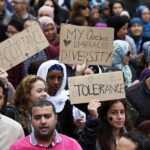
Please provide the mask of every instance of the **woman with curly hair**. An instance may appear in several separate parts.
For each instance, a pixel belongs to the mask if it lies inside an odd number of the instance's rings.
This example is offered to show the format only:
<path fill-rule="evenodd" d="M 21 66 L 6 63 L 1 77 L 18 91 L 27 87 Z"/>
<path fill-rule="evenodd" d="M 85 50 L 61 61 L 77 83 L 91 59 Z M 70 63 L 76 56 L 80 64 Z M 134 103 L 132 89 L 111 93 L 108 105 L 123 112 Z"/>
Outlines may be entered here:
<path fill-rule="evenodd" d="M 47 87 L 45 81 L 41 78 L 35 75 L 29 75 L 25 77 L 18 86 L 16 90 L 16 92 L 14 98 L 14 105 L 18 111 L 19 117 L 19 121 L 22 125 L 24 129 L 25 135 L 28 135 L 31 131 L 30 121 L 29 110 L 30 106 L 33 101 L 40 100 L 44 100 L 47 96 Z"/>
<path fill-rule="evenodd" d="M 127 107 L 125 99 L 121 99 L 115 100 L 117 99 L 113 100 L 100 102 L 96 100 L 90 101 L 88 108 L 90 114 L 87 119 L 85 126 L 81 135 L 79 138 L 79 142 L 84 150 L 115 150 L 120 138 L 127 132 L 131 131 L 133 129 L 129 119 L 128 120 Z"/>

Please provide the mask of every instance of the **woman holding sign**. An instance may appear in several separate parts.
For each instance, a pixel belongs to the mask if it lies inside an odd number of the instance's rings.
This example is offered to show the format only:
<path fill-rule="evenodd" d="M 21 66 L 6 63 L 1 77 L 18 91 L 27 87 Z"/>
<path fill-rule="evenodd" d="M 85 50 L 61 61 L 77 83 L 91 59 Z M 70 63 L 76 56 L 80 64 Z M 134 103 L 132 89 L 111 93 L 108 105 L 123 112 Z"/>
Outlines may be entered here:
<path fill-rule="evenodd" d="M 56 60 L 49 60 L 49 61 L 42 63 L 38 70 L 37 75 L 41 77 L 47 82 L 48 88 L 48 95 L 47 99 L 53 103 L 56 109 L 57 114 L 58 118 L 58 123 L 57 130 L 62 133 L 69 136 L 74 137 L 75 121 L 76 123 L 77 121 L 78 125 L 83 125 L 83 117 L 85 120 L 85 114 L 75 107 L 70 104 L 68 93 L 64 88 L 65 88 L 67 76 L 66 72 L 66 68 L 65 65 L 60 63 Z M 78 121 L 79 117 L 81 117 L 79 121 L 78 123 Z"/>
<path fill-rule="evenodd" d="M 114 100 L 102 102 L 101 103 L 98 101 L 91 101 L 88 106 L 88 109 L 90 114 L 87 119 L 85 126 L 81 135 L 79 139 L 79 142 L 84 150 L 115 150 L 119 140 L 122 135 L 127 132 L 133 129 L 128 118 L 126 111 L 126 103 L 124 99 L 120 99 L 118 100 Z"/>

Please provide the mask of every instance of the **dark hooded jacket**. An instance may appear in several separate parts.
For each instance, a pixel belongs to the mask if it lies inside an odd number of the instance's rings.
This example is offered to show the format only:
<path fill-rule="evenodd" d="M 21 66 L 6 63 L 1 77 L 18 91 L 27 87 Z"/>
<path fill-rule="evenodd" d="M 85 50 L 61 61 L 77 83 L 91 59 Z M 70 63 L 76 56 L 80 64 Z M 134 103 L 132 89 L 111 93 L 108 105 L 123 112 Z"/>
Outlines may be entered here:
<path fill-rule="evenodd" d="M 127 99 L 131 104 L 137 111 L 139 114 L 139 120 L 138 118 L 136 125 L 137 123 L 137 125 L 145 120 L 150 120 L 150 90 L 147 85 L 146 83 L 146 79 L 149 78 L 147 77 L 145 78 L 141 81 L 141 82 L 137 84 L 127 88 L 126 91 L 126 95 Z M 149 77 L 150 78 L 150 75 Z"/>

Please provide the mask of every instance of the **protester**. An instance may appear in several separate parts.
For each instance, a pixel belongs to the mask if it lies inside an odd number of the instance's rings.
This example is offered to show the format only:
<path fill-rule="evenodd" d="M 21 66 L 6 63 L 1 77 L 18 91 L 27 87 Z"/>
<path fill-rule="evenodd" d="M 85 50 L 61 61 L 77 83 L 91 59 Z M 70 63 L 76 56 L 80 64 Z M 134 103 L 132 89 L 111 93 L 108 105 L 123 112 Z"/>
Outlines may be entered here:
<path fill-rule="evenodd" d="M 14 13 L 12 17 L 12 19 L 16 19 L 17 20 L 21 23 L 22 23 L 23 26 L 25 20 L 29 19 L 32 20 L 36 20 L 36 17 L 35 17 L 31 14 L 28 12 L 29 0 L 12 0 L 11 3 L 12 3 L 13 13 Z"/>
<path fill-rule="evenodd" d="M 0 75 L 0 87 L 2 91 L 1 96 L 1 102 L 0 113 L 14 120 L 18 121 L 18 114 L 14 106 L 9 103 L 11 102 L 7 101 L 10 99 L 7 99 L 11 96 L 13 99 L 14 93 L 16 91 L 12 91 L 14 90 L 12 87 L 11 83 L 8 82 L 7 77 L 7 73 L 2 69 L 1 68 L 0 73 L 3 73 L 1 74 Z"/>
<path fill-rule="evenodd" d="M 150 35 L 150 11 L 148 7 L 144 5 L 141 5 L 137 7 L 136 12 L 136 16 L 140 18 L 142 22 L 143 30 L 143 35 L 144 37 L 148 37 L 149 39 Z"/>
<path fill-rule="evenodd" d="M 100 13 L 101 17 L 99 18 L 103 21 L 101 22 L 107 22 L 107 21 L 109 18 L 111 14 L 110 15 L 110 11 L 109 2 L 108 1 L 104 1 L 101 5 L 100 9 Z"/>
<path fill-rule="evenodd" d="M 69 20 L 72 20 L 76 18 L 77 17 L 84 17 L 87 21 L 89 26 L 91 24 L 91 20 L 90 11 L 88 6 L 89 4 L 87 0 L 81 0 L 83 1 L 77 0 L 73 2 L 71 11 L 70 12 L 70 16 Z"/>
<path fill-rule="evenodd" d="M 7 96 L 4 98 L 7 98 L 7 102 L 10 104 L 12 104 L 13 98 L 14 98 L 15 90 L 12 84 L 9 82 L 8 78 L 8 74 L 4 69 L 0 68 L 0 79 L 3 83 L 8 92 Z"/>
<path fill-rule="evenodd" d="M 100 150 L 98 149 L 105 150 L 112 150 L 116 149 L 116 145 L 117 145 L 120 138 L 123 134 L 131 130 L 132 130 L 132 126 L 128 118 L 126 105 L 126 103 L 124 99 L 120 99 L 118 100 L 114 100 L 102 102 L 101 103 L 97 100 L 90 101 L 88 107 L 90 115 L 87 119 L 84 129 L 79 138 L 79 142 L 84 150 Z"/>
<path fill-rule="evenodd" d="M 124 10 L 124 6 L 122 2 L 118 0 L 114 0 L 114 1 L 110 3 L 110 12 L 112 16 L 120 16 L 121 12 Z"/>
<path fill-rule="evenodd" d="M 16 89 L 16 87 L 22 79 L 23 77 L 23 63 L 19 63 L 18 65 L 10 67 L 12 68 L 8 70 L 7 71 L 8 75 L 8 79 L 12 84 Z M 19 22 L 19 21 L 15 19 L 11 19 L 11 20 L 8 24 L 6 34 L 8 39 L 12 37 L 23 30 L 23 26 L 22 23 Z"/>
<path fill-rule="evenodd" d="M 136 47 L 137 54 L 139 54 L 141 51 L 141 45 L 142 41 L 143 33 L 142 20 L 141 22 L 140 18 L 132 18 L 129 25 L 129 34 L 133 39 L 135 43 Z"/>
<path fill-rule="evenodd" d="M 150 96 L 150 76 L 145 77 L 140 83 L 139 81 L 139 83 L 129 87 L 126 90 L 126 95 L 127 99 L 131 104 L 137 111 L 139 113 L 139 117 L 136 123 L 136 125 L 137 125 L 143 121 L 148 120 L 150 119 L 150 100 L 149 102 Z"/>
<path fill-rule="evenodd" d="M 56 23 L 56 27 L 59 34 L 59 32 L 61 23 L 65 23 L 69 17 L 69 13 L 68 10 L 64 9 L 64 8 L 59 6 L 57 2 L 54 0 L 39 0 L 37 10 L 39 10 L 39 8 L 43 6 L 47 6 L 51 8 L 49 9 L 53 9 L 54 15 L 54 22 Z"/>
<path fill-rule="evenodd" d="M 6 102 L 5 98 L 7 93 L 6 89 L 3 83 L 3 82 L 0 81 L 0 149 L 3 150 L 9 150 L 11 144 L 24 137 L 24 133 L 21 125 L 17 122 L 8 117 L 7 117 L 4 115 L 2 115 L 2 112 L 6 112 L 7 111 L 6 108 Z M 12 113 L 10 110 L 9 108 L 9 113 Z M 9 114 L 11 115 L 13 114 Z"/>
<path fill-rule="evenodd" d="M 141 80 L 145 78 L 146 76 L 150 76 L 150 41 L 148 41 L 144 43 L 143 46 L 143 60 L 142 58 L 143 62 L 143 68 L 145 68 L 141 71 L 140 75 L 140 78 L 139 79 Z"/>
<path fill-rule="evenodd" d="M 23 30 L 23 26 L 18 20 L 14 19 L 12 19 L 8 24 L 6 34 L 8 38 L 10 38 L 14 35 L 18 33 Z"/>
<path fill-rule="evenodd" d="M 107 23 L 108 25 L 108 27 L 110 27 L 114 28 L 114 40 L 124 40 L 128 42 L 130 51 L 131 52 L 130 56 L 131 58 L 135 58 L 137 54 L 136 49 L 136 48 L 135 44 L 133 40 L 128 34 L 128 24 L 129 22 L 127 17 L 125 16 L 114 16 L 109 18 Z"/>
<path fill-rule="evenodd" d="M 113 49 L 112 62 L 112 66 L 121 69 L 124 75 L 124 79 L 125 83 L 126 86 L 130 86 L 132 82 L 132 74 L 131 70 L 129 66 L 129 57 L 131 57 L 126 54 L 129 52 L 130 52 L 129 49 L 129 44 L 125 41 L 119 40 L 115 40 L 113 44 Z"/>
<path fill-rule="evenodd" d="M 38 77 L 35 75 L 29 75 L 25 77 L 18 86 L 16 90 L 15 96 L 14 99 L 14 105 L 18 111 L 19 117 L 19 121 L 22 125 L 24 129 L 25 135 L 27 135 L 31 133 L 30 119 L 29 112 L 29 108 L 32 102 L 38 100 L 38 99 L 42 100 L 46 98 L 47 96 L 47 87 L 45 82 L 42 78 Z"/>
<path fill-rule="evenodd" d="M 46 16 L 42 16 L 44 17 L 39 18 L 40 25 L 43 32 L 45 36 L 49 43 L 49 45 L 45 50 L 46 53 L 49 54 L 48 57 L 49 61 L 51 59 L 56 59 L 59 55 L 59 38 L 57 34 L 57 31 L 55 23 L 52 18 Z"/>
<path fill-rule="evenodd" d="M 48 95 L 47 99 L 53 103 L 56 109 L 56 110 L 58 117 L 58 131 L 66 135 L 73 137 L 75 137 L 74 133 L 75 127 L 74 121 L 79 121 L 77 120 L 76 119 L 76 112 L 79 116 L 77 117 L 81 117 L 79 122 L 82 126 L 84 119 L 85 121 L 85 114 L 77 109 L 76 109 L 77 111 L 74 111 L 74 106 L 70 104 L 69 96 L 68 92 L 64 89 L 66 85 L 66 81 L 67 77 L 66 72 L 66 68 L 64 64 L 60 63 L 56 60 L 49 60 L 49 61 L 42 63 L 38 70 L 37 75 L 41 77 L 47 82 L 48 88 Z"/>
<path fill-rule="evenodd" d="M 39 150 L 43 149 L 52 150 L 82 150 L 82 149 L 78 143 L 73 139 L 64 135 L 60 134 L 56 131 L 57 118 L 56 111 L 54 106 L 50 101 L 44 100 L 42 101 L 35 101 L 32 106 L 30 110 L 32 125 L 34 129 L 34 131 L 28 136 L 17 142 L 11 146 L 10 150 L 31 150 L 35 149 Z"/>
<path fill-rule="evenodd" d="M 100 17 L 100 7 L 101 3 L 94 0 L 92 0 L 89 2 L 90 12 L 91 16 L 96 19 L 99 19 Z"/>
<path fill-rule="evenodd" d="M 54 57 L 52 57 L 53 55 L 53 49 L 50 45 L 48 49 L 40 50 L 39 52 L 32 56 L 27 58 L 23 63 L 24 65 L 24 69 L 23 73 L 24 71 L 24 75 L 25 77 L 28 73 L 28 69 L 31 63 L 38 62 L 40 62 L 45 61 Z M 26 20 L 24 23 L 24 29 L 28 29 L 27 28 L 32 26 L 33 25 L 37 24 L 38 22 L 38 24 L 40 23 L 36 20 Z M 31 68 L 34 70 L 35 70 L 36 67 Z"/>

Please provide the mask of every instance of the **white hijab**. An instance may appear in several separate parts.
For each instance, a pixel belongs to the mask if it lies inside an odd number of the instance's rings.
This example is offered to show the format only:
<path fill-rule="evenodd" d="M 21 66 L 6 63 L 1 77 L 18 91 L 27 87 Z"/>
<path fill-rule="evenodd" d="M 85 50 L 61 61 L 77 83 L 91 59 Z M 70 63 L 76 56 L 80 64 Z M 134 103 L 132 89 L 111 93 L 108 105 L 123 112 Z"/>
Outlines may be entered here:
<path fill-rule="evenodd" d="M 65 88 L 67 75 L 66 72 L 66 68 L 64 64 L 59 63 L 59 61 L 55 60 L 51 60 L 47 61 L 41 64 L 36 75 L 41 77 L 46 81 L 48 70 L 52 65 L 57 64 L 61 65 L 63 69 L 63 79 L 62 83 L 55 96 L 52 96 L 48 95 L 47 100 L 51 101 L 54 105 L 56 109 L 57 114 L 58 113 L 62 111 L 65 105 L 66 100 L 70 99 L 69 98 L 67 93 L 64 88 Z"/>

